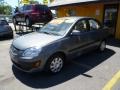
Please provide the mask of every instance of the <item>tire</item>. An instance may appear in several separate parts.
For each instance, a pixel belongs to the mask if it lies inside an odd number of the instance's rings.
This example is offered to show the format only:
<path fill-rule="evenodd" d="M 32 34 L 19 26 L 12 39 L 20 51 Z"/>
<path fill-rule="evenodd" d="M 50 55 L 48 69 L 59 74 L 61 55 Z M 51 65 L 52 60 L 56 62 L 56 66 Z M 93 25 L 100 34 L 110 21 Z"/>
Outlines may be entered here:
<path fill-rule="evenodd" d="M 99 48 L 99 49 L 102 53 L 105 49 L 106 47 L 106 41 L 105 40 L 101 42 Z"/>
<path fill-rule="evenodd" d="M 12 39 L 13 39 L 14 36 L 13 35 L 9 35 L 9 38 Z"/>
<path fill-rule="evenodd" d="M 15 16 L 13 19 L 13 24 L 18 25 L 18 20 L 17 22 Z"/>
<path fill-rule="evenodd" d="M 32 26 L 32 22 L 28 16 L 25 20 L 26 25 L 30 27 Z"/>
<path fill-rule="evenodd" d="M 49 72 L 53 74 L 55 74 L 61 71 L 64 65 L 64 57 L 60 54 L 56 54 L 52 56 L 48 59 L 45 69 L 45 71 Z"/>

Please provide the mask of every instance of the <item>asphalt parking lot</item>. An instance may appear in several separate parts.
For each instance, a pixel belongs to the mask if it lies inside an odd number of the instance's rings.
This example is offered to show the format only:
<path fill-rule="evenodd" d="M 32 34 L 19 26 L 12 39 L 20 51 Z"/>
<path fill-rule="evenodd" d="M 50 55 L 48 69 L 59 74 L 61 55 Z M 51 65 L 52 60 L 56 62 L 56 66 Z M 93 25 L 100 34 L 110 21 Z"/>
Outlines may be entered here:
<path fill-rule="evenodd" d="M 37 89 L 42 90 L 42 89 L 49 90 L 102 90 L 103 88 L 107 83 L 120 69 L 120 41 L 110 38 L 107 42 L 107 47 L 105 51 L 101 53 L 102 52 L 94 51 L 83 55 L 74 59 L 67 63 L 61 72 L 55 75 L 50 75 L 46 73 L 41 72 L 34 74 L 30 74 L 24 73 L 18 70 L 13 66 L 9 56 L 9 49 L 11 42 L 12 44 L 12 39 L 4 39 L 0 41 L 0 90 L 33 90 Z"/>

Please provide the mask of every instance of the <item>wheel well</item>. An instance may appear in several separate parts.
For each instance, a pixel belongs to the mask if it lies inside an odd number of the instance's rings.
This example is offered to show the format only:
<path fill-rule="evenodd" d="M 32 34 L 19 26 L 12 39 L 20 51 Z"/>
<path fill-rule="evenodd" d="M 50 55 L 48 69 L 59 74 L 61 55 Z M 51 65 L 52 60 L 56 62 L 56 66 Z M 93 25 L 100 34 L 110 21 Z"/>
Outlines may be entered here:
<path fill-rule="evenodd" d="M 104 40 L 105 42 L 105 44 L 107 40 L 105 39 L 103 39 L 102 41 L 101 39 L 101 44 Z"/>
<path fill-rule="evenodd" d="M 63 52 L 57 52 L 53 54 L 52 53 L 51 57 L 55 55 L 62 55 L 65 61 L 66 59 L 66 54 Z"/>
<path fill-rule="evenodd" d="M 44 70 L 47 71 L 49 67 L 48 66 L 50 58 L 51 58 L 56 55 L 62 55 L 64 59 L 64 62 L 66 62 L 66 54 L 63 52 L 57 52 L 53 54 L 48 58 L 48 59 L 45 65 Z"/>
<path fill-rule="evenodd" d="M 25 21 L 27 17 L 28 18 L 29 18 L 28 14 L 26 17 L 25 15 Z"/>

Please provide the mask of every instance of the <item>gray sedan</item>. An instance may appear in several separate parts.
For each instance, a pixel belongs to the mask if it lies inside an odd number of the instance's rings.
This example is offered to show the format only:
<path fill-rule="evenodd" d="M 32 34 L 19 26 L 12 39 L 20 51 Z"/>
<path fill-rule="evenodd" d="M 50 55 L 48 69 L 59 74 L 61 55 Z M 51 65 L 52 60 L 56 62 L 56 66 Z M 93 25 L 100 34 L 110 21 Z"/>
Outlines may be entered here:
<path fill-rule="evenodd" d="M 14 39 L 12 44 L 10 48 L 10 56 L 14 66 L 19 69 L 26 72 L 33 72 L 45 70 L 51 72 L 51 73 L 55 73 L 59 72 L 63 68 L 65 61 L 80 55 L 87 52 L 91 51 L 95 49 L 99 49 L 100 51 L 104 51 L 105 47 L 106 49 L 106 44 L 105 40 L 108 35 L 108 30 L 105 28 L 95 19 L 87 17 L 63 17 L 65 18 L 61 18 L 55 19 L 50 22 L 43 27 L 40 31 L 25 35 L 18 38 Z"/>

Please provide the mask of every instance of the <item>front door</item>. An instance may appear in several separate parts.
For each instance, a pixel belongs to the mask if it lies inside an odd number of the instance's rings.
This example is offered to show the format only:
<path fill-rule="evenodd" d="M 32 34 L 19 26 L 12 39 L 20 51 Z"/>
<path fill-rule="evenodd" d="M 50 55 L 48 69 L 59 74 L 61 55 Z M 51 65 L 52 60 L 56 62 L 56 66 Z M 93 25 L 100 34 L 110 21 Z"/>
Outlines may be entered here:
<path fill-rule="evenodd" d="M 111 34 L 114 35 L 115 35 L 116 27 L 118 14 L 118 4 L 114 4 L 110 5 L 105 5 L 104 18 L 104 25 L 110 28 L 111 30 Z"/>
<path fill-rule="evenodd" d="M 71 33 L 71 36 L 69 38 L 69 46 L 70 44 L 69 52 L 70 54 L 74 54 L 74 56 L 78 56 L 82 54 L 83 51 L 86 47 L 89 42 L 88 38 L 89 39 L 88 27 L 87 22 L 87 20 L 85 19 L 83 19 L 79 21 L 73 26 Z"/>

